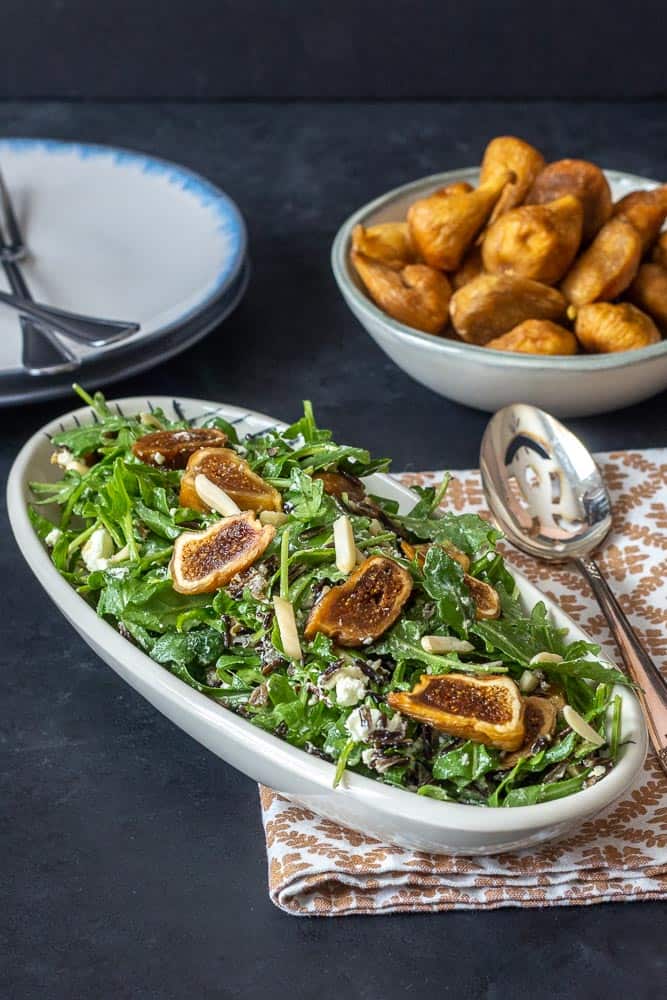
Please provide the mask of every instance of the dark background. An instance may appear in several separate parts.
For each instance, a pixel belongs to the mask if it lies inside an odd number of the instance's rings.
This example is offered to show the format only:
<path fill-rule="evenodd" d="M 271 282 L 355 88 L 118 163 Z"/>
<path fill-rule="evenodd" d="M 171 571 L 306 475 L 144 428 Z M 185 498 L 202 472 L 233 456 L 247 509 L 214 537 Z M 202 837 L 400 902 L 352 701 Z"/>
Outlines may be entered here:
<path fill-rule="evenodd" d="M 47 136 L 124 145 L 184 163 L 226 189 L 239 204 L 248 223 L 253 272 L 247 295 L 229 321 L 184 355 L 110 389 L 110 395 L 166 393 L 221 399 L 292 419 L 303 397 L 313 398 L 319 419 L 342 437 L 395 456 L 397 469 L 474 466 L 487 415 L 448 402 L 412 382 L 379 351 L 342 303 L 330 274 L 328 253 L 336 229 L 349 213 L 384 190 L 424 174 L 475 163 L 492 135 L 513 132 L 538 145 L 548 159 L 570 154 L 651 177 L 667 177 L 667 103 L 666 86 L 664 4 L 473 2 L 252 3 L 51 0 L 4 0 L 0 36 L 0 99 L 0 135 Z M 19 556 L 3 510 L 0 514 L 0 921 L 0 998 L 15 1000 L 180 1000 L 186 998 L 397 1000 L 406 997 L 450 997 L 467 1000 L 656 998 L 667 982 L 667 911 L 661 903 L 324 920 L 287 917 L 269 903 L 256 787 L 167 722 L 98 660 L 51 605 Z M 667 445 L 667 393 L 634 408 L 569 424 L 595 449 Z M 4 478 L 19 447 L 34 430 L 72 404 L 56 402 L 0 412 L 0 474 Z"/>
<path fill-rule="evenodd" d="M 626 98 L 666 96 L 665 0 L 541 0 L 325 0 L 107 0 L 3 0 L 0 39 L 0 93 L 6 97 L 259 99 L 380 98 Z"/>

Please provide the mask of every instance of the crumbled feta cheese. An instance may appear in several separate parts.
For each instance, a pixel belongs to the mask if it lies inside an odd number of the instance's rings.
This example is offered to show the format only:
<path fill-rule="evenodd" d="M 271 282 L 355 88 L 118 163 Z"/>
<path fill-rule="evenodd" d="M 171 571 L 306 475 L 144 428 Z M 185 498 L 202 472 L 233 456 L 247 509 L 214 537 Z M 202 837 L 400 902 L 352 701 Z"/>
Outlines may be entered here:
<path fill-rule="evenodd" d="M 165 460 L 165 456 L 160 452 L 154 452 L 152 455 L 152 460 L 156 465 L 160 466 L 164 464 Z"/>
<path fill-rule="evenodd" d="M 62 535 L 62 531 L 55 526 L 45 537 L 44 542 L 50 547 L 54 547 Z"/>
<path fill-rule="evenodd" d="M 350 707 L 355 705 L 362 700 L 366 692 L 366 685 L 365 680 L 347 676 L 341 676 L 336 683 L 336 697 L 338 705 L 345 707 Z"/>
<path fill-rule="evenodd" d="M 376 708 L 356 708 L 351 712 L 346 721 L 345 726 L 352 739 L 358 742 L 367 742 L 369 738 L 376 730 L 385 729 L 391 732 L 403 734 L 404 730 L 404 721 L 398 712 L 390 719 Z"/>
<path fill-rule="evenodd" d="M 327 691 L 335 687 L 337 703 L 343 707 L 350 707 L 357 704 L 365 696 L 368 680 L 362 670 L 357 665 L 345 665 L 327 676 L 321 675 L 318 681 L 318 685 L 322 690 Z"/>
<path fill-rule="evenodd" d="M 110 535 L 105 528 L 101 526 L 95 529 L 83 546 L 81 552 L 84 563 L 89 572 L 106 569 L 108 565 L 109 560 L 113 553 L 113 542 Z"/>
<path fill-rule="evenodd" d="M 606 772 L 606 768 L 602 765 L 597 765 L 592 768 L 589 777 L 596 779 L 602 777 Z"/>
<path fill-rule="evenodd" d="M 361 760 L 367 767 L 372 768 L 373 764 L 373 759 L 375 755 L 375 749 L 370 748 L 363 751 L 361 755 Z"/>

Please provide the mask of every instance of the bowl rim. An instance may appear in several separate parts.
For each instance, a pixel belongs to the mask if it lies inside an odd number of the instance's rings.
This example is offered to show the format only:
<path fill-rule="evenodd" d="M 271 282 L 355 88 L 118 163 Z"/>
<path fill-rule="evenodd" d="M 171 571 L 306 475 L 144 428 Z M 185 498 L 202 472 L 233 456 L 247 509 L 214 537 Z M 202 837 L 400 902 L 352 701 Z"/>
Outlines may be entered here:
<path fill-rule="evenodd" d="M 545 356 L 498 350 L 490 350 L 482 346 L 455 341 L 426 333 L 395 320 L 373 303 L 352 278 L 349 256 L 352 229 L 359 224 L 363 224 L 367 217 L 401 197 L 422 189 L 427 190 L 460 180 L 476 180 L 479 175 L 479 168 L 469 166 L 425 176 L 392 189 L 367 203 L 347 218 L 339 228 L 332 243 L 330 259 L 335 280 L 345 300 L 373 323 L 381 325 L 398 340 L 420 342 L 426 350 L 444 357 L 470 358 L 492 368 L 544 369 Z M 605 354 L 564 356 L 560 355 L 549 356 L 549 370 L 578 371 L 597 371 L 616 370 L 641 364 L 651 359 L 667 355 L 667 336 L 658 343 L 642 348 Z M 617 170 L 601 168 L 609 181 L 630 181 L 647 189 L 660 186 L 658 180 Z"/>
<path fill-rule="evenodd" d="M 125 639 L 105 620 L 61 577 L 30 522 L 27 511 L 29 465 L 39 450 L 50 446 L 50 436 L 63 428 L 92 420 L 90 407 L 83 406 L 52 419 L 30 437 L 15 459 L 7 481 L 7 507 L 13 534 L 23 557 L 61 613 L 93 646 L 98 645 L 139 680 L 139 692 L 146 698 L 145 690 L 156 690 L 176 711 L 205 722 L 217 733 L 298 774 L 330 795 L 334 766 L 265 731 L 191 687 Z M 621 691 L 623 710 L 635 724 L 636 739 L 627 743 L 617 764 L 594 785 L 559 800 L 512 808 L 490 808 L 436 800 L 348 771 L 336 794 L 344 794 L 394 817 L 439 829 L 452 829 L 471 834 L 516 834 L 590 817 L 613 803 L 628 790 L 643 765 L 647 748 L 647 733 L 637 697 L 628 687 Z M 150 395 L 150 403 L 171 412 L 177 403 L 185 410 L 196 407 L 203 416 L 221 412 L 228 420 L 261 419 L 267 426 L 287 426 L 268 415 L 240 407 L 199 399 Z M 147 404 L 146 397 L 124 397 L 107 401 L 110 406 L 144 410 Z M 549 608 L 554 606 L 576 632 L 584 632 L 556 603 L 543 595 Z M 382 473 L 374 475 L 390 482 L 393 488 L 408 493 L 408 488 Z M 542 592 L 513 567 L 523 586 Z"/>

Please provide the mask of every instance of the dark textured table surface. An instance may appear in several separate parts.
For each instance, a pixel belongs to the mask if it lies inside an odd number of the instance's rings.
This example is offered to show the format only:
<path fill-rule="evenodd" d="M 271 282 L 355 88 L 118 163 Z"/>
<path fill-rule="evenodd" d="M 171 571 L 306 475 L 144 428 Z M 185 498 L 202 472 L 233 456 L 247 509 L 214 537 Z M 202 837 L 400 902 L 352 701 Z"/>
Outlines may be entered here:
<path fill-rule="evenodd" d="M 96 658 L 55 610 L 21 560 L 3 514 L 0 551 L 3 584 L 0 764 L 1 894 L 0 996 L 19 998 L 337 997 L 385 1000 L 405 995 L 469 998 L 656 996 L 665 991 L 667 913 L 659 903 L 327 920 L 293 919 L 274 908 L 267 896 L 264 847 L 255 785 L 205 751 L 155 712 Z M 223 327 L 183 356 L 113 388 L 116 395 L 156 392 L 219 399 L 291 418 L 305 396 L 314 400 L 320 419 L 342 436 L 395 456 L 396 469 L 474 465 L 487 415 L 449 403 L 408 380 L 368 339 L 338 297 L 328 266 L 329 245 L 339 222 L 368 198 L 419 175 L 476 162 L 488 137 L 510 131 L 537 143 L 549 159 L 568 155 L 591 157 L 606 166 L 667 178 L 667 107 L 663 104 L 322 104 L 37 104 L 0 104 L 0 135 L 49 136 L 121 144 L 177 160 L 220 183 L 238 202 L 248 221 L 254 275 L 245 300 Z M 667 393 L 649 402 L 615 414 L 571 422 L 594 449 L 667 445 Z M 59 402 L 1 412 L 3 474 L 28 434 L 71 404 Z"/>

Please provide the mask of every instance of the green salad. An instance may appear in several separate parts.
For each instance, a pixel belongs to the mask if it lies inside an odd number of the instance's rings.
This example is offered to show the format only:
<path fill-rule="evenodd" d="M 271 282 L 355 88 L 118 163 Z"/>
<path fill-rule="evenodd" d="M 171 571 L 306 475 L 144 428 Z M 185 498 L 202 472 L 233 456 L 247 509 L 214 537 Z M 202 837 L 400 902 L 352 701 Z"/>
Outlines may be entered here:
<path fill-rule="evenodd" d="M 189 685 L 270 733 L 334 765 L 333 782 L 343 782 L 346 770 L 435 799 L 490 807 L 530 805 L 570 795 L 601 779 L 617 761 L 621 739 L 621 699 L 612 688 L 628 679 L 599 656 L 599 646 L 568 638 L 551 623 L 543 603 L 524 609 L 512 576 L 495 546 L 502 535 L 482 517 L 442 510 L 448 480 L 436 488 L 414 487 L 415 506 L 401 514 L 395 501 L 368 494 L 359 479 L 390 465 L 359 447 L 335 444 L 329 431 L 318 428 L 309 402 L 300 419 L 286 429 L 271 428 L 239 440 L 234 427 L 215 415 L 197 426 L 215 430 L 238 477 L 227 491 L 219 481 L 212 493 L 230 503 L 230 511 L 216 512 L 215 503 L 182 506 L 182 480 L 191 473 L 160 452 L 141 453 L 145 436 L 176 432 L 173 441 L 188 442 L 189 423 L 169 420 L 162 411 L 126 416 L 76 386 L 95 419 L 53 436 L 54 482 L 32 483 L 31 521 L 59 572 L 100 615 L 128 640 Z M 247 468 L 275 499 L 271 509 L 240 513 L 238 474 Z M 371 566 L 401 581 L 392 606 L 381 602 L 375 585 L 360 586 Z M 227 550 L 216 541 L 239 524 L 257 543 L 247 566 L 243 539 Z M 506 698 L 516 711 L 512 725 L 488 708 L 491 695 Z M 174 543 L 199 554 L 180 583 Z M 369 628 L 358 630 L 369 600 Z M 447 701 L 454 686 L 464 701 Z"/>

